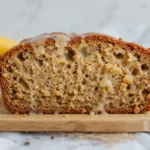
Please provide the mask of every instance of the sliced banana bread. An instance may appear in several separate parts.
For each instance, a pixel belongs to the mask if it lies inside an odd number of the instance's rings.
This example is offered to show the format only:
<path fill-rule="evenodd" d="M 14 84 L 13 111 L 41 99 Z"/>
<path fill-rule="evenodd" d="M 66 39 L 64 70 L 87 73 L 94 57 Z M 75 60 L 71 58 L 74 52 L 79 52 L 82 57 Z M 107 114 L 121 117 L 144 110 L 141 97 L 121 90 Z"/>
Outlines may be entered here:
<path fill-rule="evenodd" d="M 32 112 L 41 113 L 65 113 L 74 114 L 89 113 L 93 114 L 98 113 L 142 113 L 148 111 L 150 107 L 150 51 L 136 44 L 125 42 L 121 39 L 117 39 L 103 34 L 89 33 L 80 35 L 76 34 L 72 34 L 68 35 L 64 33 L 60 33 L 55 33 L 40 35 L 34 38 L 24 40 L 4 54 L 0 59 L 0 82 L 4 101 L 6 109 L 14 113 L 28 113 Z"/>

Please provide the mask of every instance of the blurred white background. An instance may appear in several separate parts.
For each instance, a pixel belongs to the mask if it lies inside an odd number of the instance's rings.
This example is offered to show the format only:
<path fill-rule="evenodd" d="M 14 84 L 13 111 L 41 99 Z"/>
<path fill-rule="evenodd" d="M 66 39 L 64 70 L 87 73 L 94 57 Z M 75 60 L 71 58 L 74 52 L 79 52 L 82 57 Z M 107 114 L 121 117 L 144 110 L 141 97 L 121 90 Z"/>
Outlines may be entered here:
<path fill-rule="evenodd" d="M 84 33 L 85 32 L 99 32 L 109 34 L 116 37 L 121 37 L 128 41 L 134 41 L 147 47 L 150 47 L 150 26 L 148 25 L 150 22 L 149 18 L 150 10 L 150 0 L 0 0 L 0 35 L 7 36 L 15 39 L 19 41 L 25 38 L 34 36 L 42 33 L 56 31 L 61 31 L 69 33 L 72 32 Z"/>

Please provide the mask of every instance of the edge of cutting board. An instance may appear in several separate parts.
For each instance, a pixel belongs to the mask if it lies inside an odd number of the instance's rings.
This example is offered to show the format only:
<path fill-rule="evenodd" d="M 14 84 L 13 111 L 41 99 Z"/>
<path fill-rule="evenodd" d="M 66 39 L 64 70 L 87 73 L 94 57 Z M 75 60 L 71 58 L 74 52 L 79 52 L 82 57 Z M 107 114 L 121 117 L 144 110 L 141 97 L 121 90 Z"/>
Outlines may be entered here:
<path fill-rule="evenodd" d="M 0 131 L 13 132 L 19 131 L 26 132 L 46 132 L 50 131 L 55 132 L 108 132 L 106 133 L 115 132 L 150 132 L 150 114 L 121 114 L 91 115 L 82 114 L 74 115 L 75 114 L 67 115 L 63 114 L 55 115 L 44 115 L 46 114 L 40 115 L 17 115 L 9 113 L 4 107 L 2 102 L 0 105 Z"/>
<path fill-rule="evenodd" d="M 48 131 L 59 132 L 110 132 L 149 132 L 150 130 L 150 115 L 148 114 L 143 114 L 137 115 L 131 114 L 133 115 L 127 114 L 122 114 L 102 115 L 93 115 L 95 116 L 86 115 L 82 114 L 82 115 L 34 115 L 24 115 L 4 114 L 0 114 L 0 131 L 11 131 L 38 132 Z"/>

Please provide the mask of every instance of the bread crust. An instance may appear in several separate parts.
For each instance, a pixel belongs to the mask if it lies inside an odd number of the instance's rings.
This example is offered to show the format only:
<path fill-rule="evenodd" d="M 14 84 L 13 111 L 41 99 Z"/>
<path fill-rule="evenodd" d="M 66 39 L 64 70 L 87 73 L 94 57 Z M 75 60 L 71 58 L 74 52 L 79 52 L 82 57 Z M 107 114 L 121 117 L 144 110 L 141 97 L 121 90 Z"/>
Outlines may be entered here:
<path fill-rule="evenodd" d="M 14 113 L 18 112 L 19 113 L 29 113 L 34 110 L 32 110 L 28 104 L 27 106 L 21 108 L 18 106 L 10 99 L 8 91 L 8 81 L 2 75 L 3 68 L 8 60 L 17 54 L 22 51 L 30 50 L 33 51 L 31 44 L 39 44 L 41 41 L 50 45 L 55 45 L 55 41 L 54 39 L 50 37 L 46 37 L 46 38 L 39 40 L 32 40 L 32 38 L 23 40 L 22 42 L 8 51 L 2 56 L 0 58 L 0 83 L 2 91 L 3 99 L 6 109 L 11 112 Z M 71 40 L 68 43 L 67 47 L 76 48 L 82 43 L 84 42 L 87 44 L 97 45 L 100 42 L 109 43 L 113 45 L 117 45 L 128 51 L 132 51 L 133 50 L 149 58 L 149 63 L 150 61 L 150 51 L 147 49 L 137 44 L 123 41 L 122 39 L 117 39 L 113 37 L 107 35 L 95 33 L 88 33 L 86 34 L 80 35 L 74 34 L 70 36 Z M 79 109 L 69 110 L 66 108 L 62 108 L 58 110 L 57 111 L 61 114 L 68 114 L 75 114 L 90 113 L 90 108 L 85 108 L 85 110 Z M 129 108 L 123 109 L 110 109 L 106 107 L 107 108 L 105 108 L 108 113 L 112 113 L 116 114 L 121 113 L 119 114 L 133 113 L 133 109 Z M 41 108 L 37 108 L 36 112 L 41 112 L 45 114 L 50 113 L 54 113 L 56 109 L 51 109 Z M 147 107 L 139 111 L 142 113 L 146 112 L 150 110 L 150 101 L 148 101 L 148 103 Z M 68 36 L 66 33 L 62 33 L 55 32 L 50 34 L 60 34 Z M 84 38 L 81 37 L 84 36 Z"/>

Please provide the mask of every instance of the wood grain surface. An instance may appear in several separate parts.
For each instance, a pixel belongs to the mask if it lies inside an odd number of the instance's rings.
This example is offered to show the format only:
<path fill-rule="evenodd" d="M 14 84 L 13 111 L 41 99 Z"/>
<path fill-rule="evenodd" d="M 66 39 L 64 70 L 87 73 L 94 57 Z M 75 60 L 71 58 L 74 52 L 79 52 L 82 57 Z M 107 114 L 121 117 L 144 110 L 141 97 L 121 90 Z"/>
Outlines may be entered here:
<path fill-rule="evenodd" d="M 17 131 L 34 132 L 32 131 L 39 132 L 47 131 L 60 132 L 149 132 L 150 130 L 150 114 L 142 114 L 134 115 L 128 114 L 123 114 L 101 115 L 83 115 L 85 114 L 79 115 L 39 115 L 34 115 L 36 114 L 28 115 L 21 115 L 11 114 L 4 108 L 2 104 L 0 106 L 0 131 Z"/>

